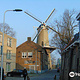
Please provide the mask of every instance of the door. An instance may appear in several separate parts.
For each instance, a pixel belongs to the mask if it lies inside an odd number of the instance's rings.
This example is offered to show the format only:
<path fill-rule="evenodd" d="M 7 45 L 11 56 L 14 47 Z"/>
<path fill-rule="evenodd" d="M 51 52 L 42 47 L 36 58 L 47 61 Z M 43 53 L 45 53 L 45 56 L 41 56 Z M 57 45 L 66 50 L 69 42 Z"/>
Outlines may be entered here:
<path fill-rule="evenodd" d="M 35 66 L 34 65 L 30 65 L 29 68 L 30 73 L 34 73 L 35 69 Z"/>

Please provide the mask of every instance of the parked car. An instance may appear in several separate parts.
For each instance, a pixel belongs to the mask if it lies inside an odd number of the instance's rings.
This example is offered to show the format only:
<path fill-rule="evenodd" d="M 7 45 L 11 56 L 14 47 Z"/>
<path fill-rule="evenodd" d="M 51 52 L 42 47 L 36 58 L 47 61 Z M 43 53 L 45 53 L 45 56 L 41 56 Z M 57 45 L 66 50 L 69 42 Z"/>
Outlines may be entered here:
<path fill-rule="evenodd" d="M 58 67 L 57 70 L 57 72 L 60 72 L 61 67 Z"/>
<path fill-rule="evenodd" d="M 23 70 L 16 69 L 18 70 L 14 69 L 13 71 L 7 73 L 8 78 L 9 77 L 14 77 L 12 76 L 19 77 L 23 77 Z"/>

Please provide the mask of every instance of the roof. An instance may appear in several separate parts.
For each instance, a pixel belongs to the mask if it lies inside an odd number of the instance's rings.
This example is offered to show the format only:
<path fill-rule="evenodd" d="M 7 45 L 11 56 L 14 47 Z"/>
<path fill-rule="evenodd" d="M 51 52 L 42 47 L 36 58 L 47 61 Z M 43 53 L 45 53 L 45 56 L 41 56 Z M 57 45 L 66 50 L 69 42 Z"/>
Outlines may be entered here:
<path fill-rule="evenodd" d="M 75 34 L 74 37 L 68 44 L 62 51 L 61 53 L 65 52 L 66 51 L 70 48 L 75 46 L 77 45 L 74 45 L 79 43 L 79 32 Z"/>
<path fill-rule="evenodd" d="M 32 39 L 29 37 L 28 36 L 28 41 L 25 42 L 20 45 L 15 49 L 17 49 L 23 46 L 23 47 L 28 46 L 28 50 L 30 48 L 35 48 L 33 49 L 40 51 L 45 50 L 47 50 L 45 49 L 50 50 L 50 52 L 51 52 L 56 49 L 56 47 L 46 46 L 41 46 L 38 44 L 30 40 Z"/>
<path fill-rule="evenodd" d="M 17 47 L 17 49 L 22 46 L 24 46 L 24 44 L 27 44 L 25 45 L 35 49 L 36 50 L 41 50 L 42 48 L 39 44 L 35 43 L 32 41 L 27 41 L 23 43 Z"/>
<path fill-rule="evenodd" d="M 79 13 L 76 18 L 78 19 L 76 20 L 80 20 L 80 13 Z"/>
<path fill-rule="evenodd" d="M 74 37 L 68 44 L 62 51 L 64 50 L 70 45 L 74 42 Z"/>

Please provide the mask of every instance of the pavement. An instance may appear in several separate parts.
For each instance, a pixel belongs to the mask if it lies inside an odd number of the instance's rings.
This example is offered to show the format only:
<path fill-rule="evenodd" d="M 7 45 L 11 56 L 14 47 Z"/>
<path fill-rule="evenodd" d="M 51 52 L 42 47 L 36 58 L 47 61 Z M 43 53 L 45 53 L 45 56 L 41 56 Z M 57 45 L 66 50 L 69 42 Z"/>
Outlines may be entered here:
<path fill-rule="evenodd" d="M 59 75 L 61 74 L 57 73 L 57 70 L 50 70 L 45 73 L 39 74 L 30 74 L 29 78 L 30 76 L 30 80 L 59 80 Z M 56 79 L 54 79 L 54 77 L 56 74 Z"/>
<path fill-rule="evenodd" d="M 28 74 L 30 78 L 30 80 L 59 80 L 59 75 L 61 74 L 57 73 L 57 70 L 50 70 L 46 72 L 41 74 Z M 4 80 L 24 80 L 24 78 L 18 77 L 6 77 L 6 79 Z M 54 79 L 54 77 L 56 74 L 56 79 Z M 27 79 L 26 78 L 26 80 L 27 80 Z"/>

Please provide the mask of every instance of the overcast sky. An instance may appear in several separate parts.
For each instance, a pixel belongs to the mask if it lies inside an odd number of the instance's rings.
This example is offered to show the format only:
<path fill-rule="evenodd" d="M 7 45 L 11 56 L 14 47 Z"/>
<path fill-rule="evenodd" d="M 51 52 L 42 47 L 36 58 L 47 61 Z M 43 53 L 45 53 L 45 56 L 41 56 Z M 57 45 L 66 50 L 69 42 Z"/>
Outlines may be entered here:
<path fill-rule="evenodd" d="M 70 10 L 74 9 L 79 12 L 80 10 L 80 6 L 79 8 L 80 2 L 80 0 L 0 0 L 0 23 L 3 23 L 3 17 L 4 13 L 6 10 L 21 9 L 23 10 L 23 12 L 16 12 L 18 13 L 14 12 L 8 12 L 6 13 L 5 22 L 16 31 L 17 46 L 18 46 L 27 40 L 27 37 L 32 37 L 35 32 L 33 26 L 36 27 L 37 27 L 41 24 L 29 16 L 24 13 L 24 11 L 27 11 L 31 12 L 32 15 L 34 15 L 43 22 L 44 22 L 54 8 L 56 9 L 56 12 L 54 14 L 52 19 L 54 20 L 55 18 L 59 18 L 60 16 L 61 15 L 62 15 L 65 9 L 69 9 Z M 57 55 L 59 57 L 58 53 L 55 52 Z"/>

